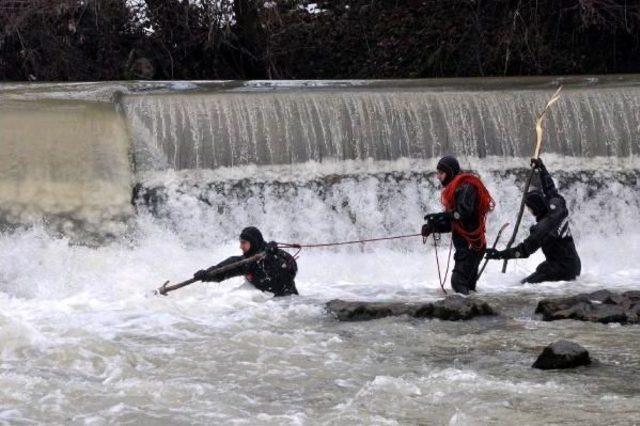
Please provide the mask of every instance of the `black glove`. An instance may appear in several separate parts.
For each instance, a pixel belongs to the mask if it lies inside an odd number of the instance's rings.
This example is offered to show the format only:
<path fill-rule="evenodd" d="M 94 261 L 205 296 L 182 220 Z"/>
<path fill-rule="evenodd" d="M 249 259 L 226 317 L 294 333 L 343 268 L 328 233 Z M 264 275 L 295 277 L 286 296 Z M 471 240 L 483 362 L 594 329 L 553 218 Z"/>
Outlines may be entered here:
<path fill-rule="evenodd" d="M 500 251 L 492 248 L 487 248 L 485 251 L 485 258 L 489 260 L 501 259 L 500 258 Z"/>
<path fill-rule="evenodd" d="M 522 255 L 517 247 L 513 247 L 505 250 L 486 249 L 485 254 L 485 259 L 511 259 L 518 258 L 522 257 Z"/>
<path fill-rule="evenodd" d="M 421 229 L 421 235 L 426 238 L 427 237 L 433 232 L 433 229 L 430 223 L 426 223 L 428 224 L 424 224 Z"/>
<path fill-rule="evenodd" d="M 540 169 L 544 168 L 544 163 L 543 165 L 542 159 L 538 158 L 532 158 L 531 161 L 531 166 L 536 169 Z"/>
<path fill-rule="evenodd" d="M 269 254 L 276 254 L 278 250 L 278 243 L 275 241 L 269 241 L 271 242 L 267 243 L 265 251 Z"/>
<path fill-rule="evenodd" d="M 199 270 L 194 274 L 193 278 L 200 281 L 206 281 L 208 277 L 208 273 L 207 270 Z"/>

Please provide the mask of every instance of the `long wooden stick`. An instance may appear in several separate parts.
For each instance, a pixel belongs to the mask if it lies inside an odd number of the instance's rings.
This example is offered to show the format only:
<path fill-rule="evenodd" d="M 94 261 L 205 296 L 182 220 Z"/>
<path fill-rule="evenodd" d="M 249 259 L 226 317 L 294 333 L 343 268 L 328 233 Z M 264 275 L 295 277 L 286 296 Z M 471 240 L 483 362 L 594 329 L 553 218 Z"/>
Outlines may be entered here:
<path fill-rule="evenodd" d="M 562 87 L 561 85 L 548 102 L 542 112 L 538 117 L 536 121 L 536 145 L 535 145 L 533 158 L 537 159 L 539 157 L 542 146 L 543 129 L 542 124 L 545 117 L 551 106 L 559 100 Z M 526 195 L 528 191 L 535 172 L 535 166 L 532 164 L 525 186 L 518 214 L 513 233 L 507 245 L 507 249 L 511 248 L 515 241 L 522 218 L 524 212 Z M 502 269 L 502 273 L 506 272 L 508 261 L 509 260 L 505 258 Z"/>
<path fill-rule="evenodd" d="M 250 257 L 231 264 L 227 265 L 217 268 L 209 268 L 206 272 L 216 274 L 226 272 L 232 269 L 245 264 L 257 261 L 263 258 L 266 254 L 263 252 L 254 255 Z M 163 285 L 154 291 L 154 295 L 162 295 L 166 296 L 170 292 L 189 285 L 200 280 L 192 278 L 180 283 L 168 286 L 170 281 L 166 281 Z"/>

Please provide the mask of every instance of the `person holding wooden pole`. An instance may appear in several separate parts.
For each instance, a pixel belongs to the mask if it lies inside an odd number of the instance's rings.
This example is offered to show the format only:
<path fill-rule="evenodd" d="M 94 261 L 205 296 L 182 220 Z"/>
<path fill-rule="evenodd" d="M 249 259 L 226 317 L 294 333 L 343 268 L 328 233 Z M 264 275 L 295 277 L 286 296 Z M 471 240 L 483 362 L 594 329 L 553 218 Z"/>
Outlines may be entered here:
<path fill-rule="evenodd" d="M 279 248 L 275 241 L 266 243 L 262 234 L 256 227 L 248 227 L 243 229 L 240 235 L 240 247 L 243 253 L 241 256 L 232 256 L 216 265 L 204 270 L 197 271 L 192 278 L 184 282 L 172 285 L 167 282 L 154 292 L 158 295 L 166 295 L 170 292 L 186 286 L 198 281 L 209 282 L 220 282 L 233 277 L 244 276 L 248 283 L 261 291 L 273 293 L 277 297 L 299 294 L 294 281 L 297 271 L 297 264 L 295 258 L 290 254 Z"/>
<path fill-rule="evenodd" d="M 531 227 L 529 237 L 519 244 L 504 250 L 486 249 L 486 259 L 507 259 L 527 258 L 541 247 L 546 259 L 537 267 L 535 272 L 523 279 L 521 283 L 536 283 L 548 281 L 574 280 L 581 273 L 581 262 L 576 249 L 569 225 L 568 211 L 565 200 L 558 192 L 554 182 L 541 159 L 535 158 L 531 160 L 533 169 L 539 177 L 540 183 L 540 189 L 535 189 L 527 192 L 525 196 L 525 204 L 529 210 L 535 217 L 537 223 Z"/>
<path fill-rule="evenodd" d="M 544 109 L 537 117 L 535 125 L 536 135 L 536 140 L 534 150 L 533 159 L 538 159 L 541 153 L 543 138 L 543 121 L 553 105 L 559 100 L 562 87 L 561 85 L 549 100 Z M 525 200 L 534 175 L 535 169 L 533 161 L 532 164 L 531 169 L 526 182 L 516 221 L 514 227 L 512 235 L 507 244 L 507 249 L 511 248 L 515 241 L 525 208 Z M 508 259 L 504 259 L 502 270 L 502 273 L 506 273 Z"/>

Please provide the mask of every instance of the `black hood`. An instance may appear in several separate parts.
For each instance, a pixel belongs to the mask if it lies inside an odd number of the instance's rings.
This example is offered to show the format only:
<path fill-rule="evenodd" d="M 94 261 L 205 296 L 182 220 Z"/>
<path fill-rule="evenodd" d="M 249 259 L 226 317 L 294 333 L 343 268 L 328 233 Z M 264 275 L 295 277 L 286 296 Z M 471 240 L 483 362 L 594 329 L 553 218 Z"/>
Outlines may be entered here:
<path fill-rule="evenodd" d="M 546 199 L 542 191 L 538 190 L 534 190 L 527 193 L 525 199 L 525 205 L 531 209 L 533 213 L 537 220 L 539 220 L 545 216 L 548 212 L 548 207 Z"/>
<path fill-rule="evenodd" d="M 249 257 L 255 254 L 264 249 L 265 245 L 266 245 L 262 234 L 260 230 L 255 227 L 247 227 L 242 230 L 240 235 L 240 239 L 244 240 L 249 242 L 251 246 L 250 250 L 244 254 L 245 257 Z"/>
<path fill-rule="evenodd" d="M 459 174 L 461 170 L 458 160 L 452 156 L 445 156 L 439 160 L 437 166 L 437 170 L 446 173 L 446 179 L 442 182 L 443 186 L 447 186 L 451 182 L 455 176 Z"/>

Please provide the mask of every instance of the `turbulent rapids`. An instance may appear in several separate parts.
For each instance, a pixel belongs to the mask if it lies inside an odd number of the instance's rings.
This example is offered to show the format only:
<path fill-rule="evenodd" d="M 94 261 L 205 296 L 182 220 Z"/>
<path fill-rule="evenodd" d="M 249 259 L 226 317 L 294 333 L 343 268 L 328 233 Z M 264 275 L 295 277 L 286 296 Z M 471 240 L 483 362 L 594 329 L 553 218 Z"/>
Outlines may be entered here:
<path fill-rule="evenodd" d="M 640 81 L 635 76 L 604 79 L 510 79 L 379 82 L 265 82 L 20 85 L 0 87 L 0 257 L 0 422 L 95 423 L 381 424 L 594 423 L 640 423 L 640 386 L 631 379 L 640 370 L 640 326 L 603 325 L 570 321 L 543 322 L 532 314 L 539 298 L 608 289 L 618 291 L 636 289 L 640 280 L 640 162 Z M 567 202 L 584 271 L 577 281 L 528 285 L 518 284 L 541 261 L 541 255 L 511 262 L 506 275 L 492 262 L 478 284 L 478 297 L 494 306 L 501 316 L 464 322 L 391 318 L 362 323 L 339 323 L 324 311 L 324 304 L 331 299 L 378 301 L 433 301 L 441 297 L 433 247 L 416 238 L 332 249 L 303 249 L 296 281 L 301 297 L 278 300 L 244 286 L 242 280 L 192 285 L 165 298 L 149 297 L 149 291 L 168 279 L 178 282 L 238 251 L 238 232 L 247 224 L 260 227 L 268 240 L 311 243 L 418 233 L 425 213 L 441 210 L 434 164 L 442 153 L 458 153 L 463 167 L 479 172 L 498 204 L 488 221 L 489 239 L 516 214 L 530 154 L 535 116 L 558 83 L 565 83 L 565 93 L 548 120 L 543 156 Z M 550 373 L 530 369 L 541 348 L 563 337 L 587 346 L 597 365 L 584 370 Z M 519 240 L 525 236 L 532 219 L 526 218 Z M 445 254 L 449 240 L 445 235 L 439 245 Z"/>

